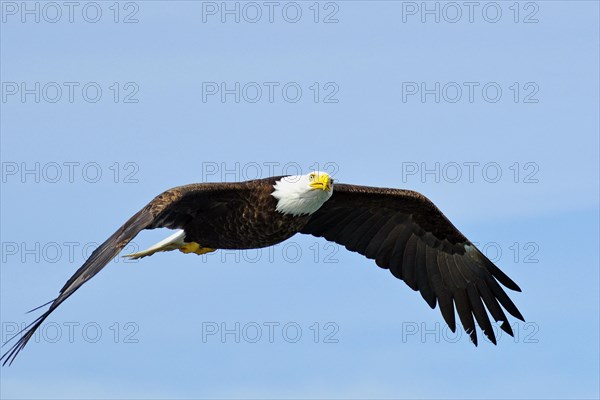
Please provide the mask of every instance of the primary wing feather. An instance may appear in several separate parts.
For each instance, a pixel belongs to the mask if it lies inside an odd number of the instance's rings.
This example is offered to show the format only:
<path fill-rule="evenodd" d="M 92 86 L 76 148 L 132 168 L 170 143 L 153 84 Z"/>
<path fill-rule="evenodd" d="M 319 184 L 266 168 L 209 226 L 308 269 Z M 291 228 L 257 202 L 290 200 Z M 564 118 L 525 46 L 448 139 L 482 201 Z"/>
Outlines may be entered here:
<path fill-rule="evenodd" d="M 340 184 L 336 184 L 331 198 L 315 213 L 301 232 L 318 236 L 345 246 L 349 250 L 354 251 L 376 260 L 377 265 L 390 270 L 394 276 L 405 281 L 413 290 L 418 290 L 432 309 L 439 304 L 442 315 L 451 330 L 455 330 L 455 307 L 462 325 L 476 345 L 475 320 L 491 342 L 497 343 L 489 320 L 488 313 L 501 324 L 501 328 L 512 335 L 510 326 L 500 304 L 512 315 L 522 320 L 522 316 L 498 282 L 513 290 L 520 291 L 519 287 L 472 244 L 444 215 L 433 203 L 424 196 L 414 191 Z"/>

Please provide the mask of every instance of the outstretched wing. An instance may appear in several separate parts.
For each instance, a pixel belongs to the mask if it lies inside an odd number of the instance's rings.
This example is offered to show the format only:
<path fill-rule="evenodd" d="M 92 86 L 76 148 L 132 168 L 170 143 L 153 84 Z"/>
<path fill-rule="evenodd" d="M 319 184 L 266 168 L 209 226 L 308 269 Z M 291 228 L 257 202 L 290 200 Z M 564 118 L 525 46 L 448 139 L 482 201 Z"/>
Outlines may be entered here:
<path fill-rule="evenodd" d="M 437 302 L 444 318 L 451 330 L 455 332 L 455 307 L 461 322 L 474 344 L 477 345 L 474 317 L 486 336 L 495 344 L 496 340 L 486 309 L 496 321 L 501 322 L 501 329 L 513 336 L 509 322 L 500 305 L 516 318 L 523 320 L 522 315 L 507 295 L 498 282 L 513 290 L 520 291 L 519 287 L 459 232 L 434 204 L 423 195 L 412 191 L 336 184 L 331 198 L 315 213 L 301 232 L 314 235 L 345 246 L 348 250 L 357 252 L 375 261 L 382 268 L 389 269 L 394 276 L 405 281 L 414 291 L 418 290 L 431 308 L 435 308 Z"/>
<path fill-rule="evenodd" d="M 178 187 L 163 192 L 137 213 L 95 250 L 85 262 L 66 283 L 61 290 L 57 298 L 39 307 L 50 304 L 48 310 L 17 334 L 11 338 L 9 342 L 19 336 L 20 337 L 11 348 L 3 354 L 0 360 L 4 360 L 3 365 L 11 364 L 46 318 L 63 302 L 103 268 L 142 230 L 162 227 L 171 228 L 185 228 L 203 211 L 233 201 L 243 195 L 249 186 L 240 183 L 208 183 L 204 184 L 195 184 Z"/>

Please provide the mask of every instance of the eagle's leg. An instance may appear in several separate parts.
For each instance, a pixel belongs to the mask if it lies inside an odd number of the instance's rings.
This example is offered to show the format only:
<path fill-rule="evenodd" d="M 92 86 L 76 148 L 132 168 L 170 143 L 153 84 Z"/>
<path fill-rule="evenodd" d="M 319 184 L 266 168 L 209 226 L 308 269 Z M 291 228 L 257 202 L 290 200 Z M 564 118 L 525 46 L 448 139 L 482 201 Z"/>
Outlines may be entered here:
<path fill-rule="evenodd" d="M 190 253 L 194 253 L 200 255 L 216 251 L 216 249 L 209 248 L 203 247 L 199 244 L 195 242 L 189 242 L 182 245 L 184 246 L 179 247 L 179 251 L 186 254 Z"/>

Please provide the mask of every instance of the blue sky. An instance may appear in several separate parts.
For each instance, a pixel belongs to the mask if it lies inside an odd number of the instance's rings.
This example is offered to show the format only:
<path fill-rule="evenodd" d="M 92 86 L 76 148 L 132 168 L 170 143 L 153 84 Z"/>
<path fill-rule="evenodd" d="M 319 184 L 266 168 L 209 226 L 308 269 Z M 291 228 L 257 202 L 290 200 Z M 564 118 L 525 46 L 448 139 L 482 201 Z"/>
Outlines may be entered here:
<path fill-rule="evenodd" d="M 422 2 L 366 1 L 309 2 L 227 3 L 228 14 L 222 2 L 156 1 L 77 3 L 71 9 L 62 3 L 27 3 L 2 1 L 1 50 L 2 267 L 0 271 L 2 339 L 34 316 L 24 312 L 52 298 L 93 249 L 155 195 L 170 187 L 198 181 L 229 181 L 322 168 L 334 173 L 339 182 L 416 189 L 431 198 L 467 237 L 479 244 L 524 290 L 511 296 L 528 322 L 514 321 L 515 339 L 502 335 L 497 347 L 482 339 L 476 349 L 463 334 L 449 333 L 438 310 L 431 310 L 419 295 L 368 260 L 316 238 L 298 236 L 270 250 L 237 254 L 220 252 L 202 257 L 168 252 L 130 264 L 116 259 L 58 310 L 10 368 L 1 368 L 1 398 L 241 398 L 254 397 L 333 398 L 599 398 L 599 156 L 598 3 L 593 1 L 477 2 L 472 9 L 462 3 Z M 152 230 L 136 237 L 130 251 L 155 243 L 169 232 Z"/>

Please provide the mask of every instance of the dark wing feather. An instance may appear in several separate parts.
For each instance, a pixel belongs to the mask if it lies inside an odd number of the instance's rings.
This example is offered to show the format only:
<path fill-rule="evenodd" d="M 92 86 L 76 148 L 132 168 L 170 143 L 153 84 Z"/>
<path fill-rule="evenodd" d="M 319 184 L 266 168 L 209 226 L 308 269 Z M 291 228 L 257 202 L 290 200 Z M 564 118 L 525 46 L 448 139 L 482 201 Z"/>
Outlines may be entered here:
<path fill-rule="evenodd" d="M 120 228 L 94 251 L 86 261 L 64 285 L 57 298 L 48 303 L 51 307 L 20 332 L 9 339 L 7 343 L 19 336 L 21 337 L 0 357 L 4 365 L 11 364 L 19 353 L 23 349 L 35 332 L 54 310 L 91 278 L 107 265 L 140 231 L 159 227 L 176 228 L 183 228 L 189 221 L 193 220 L 200 210 L 209 208 L 216 202 L 222 202 L 237 196 L 250 187 L 241 183 L 219 184 L 209 184 L 187 185 L 171 189 L 159 195 L 132 217 Z"/>
<path fill-rule="evenodd" d="M 451 331 L 455 331 L 455 309 L 464 328 L 469 334 L 472 341 L 477 344 L 475 320 L 494 345 L 496 341 L 487 312 L 500 324 L 501 328 L 512 335 L 510 325 L 500 305 L 516 318 L 524 319 L 498 282 L 512 290 L 520 291 L 519 287 L 457 230 L 454 226 L 432 202 L 422 195 L 414 191 L 336 184 L 332 196 L 311 218 L 301 232 L 322 237 L 345 246 L 349 250 L 358 252 L 371 259 L 375 259 L 378 266 L 389 269 L 395 277 L 404 280 L 413 290 L 417 290 L 433 309 L 438 303 L 442 314 Z"/>
<path fill-rule="evenodd" d="M 416 275 L 415 266 L 416 250 L 418 238 L 414 233 L 412 233 L 406 245 L 402 262 L 402 269 L 403 279 L 412 290 L 418 290 L 416 283 Z"/>
<path fill-rule="evenodd" d="M 436 302 L 436 298 L 427 274 L 429 264 L 432 264 L 432 268 L 435 268 L 437 255 L 430 247 L 423 244 L 422 247 L 417 249 L 417 265 L 421 265 L 423 267 L 417 269 L 417 281 L 420 292 L 423 298 L 431 308 L 435 308 Z"/>

